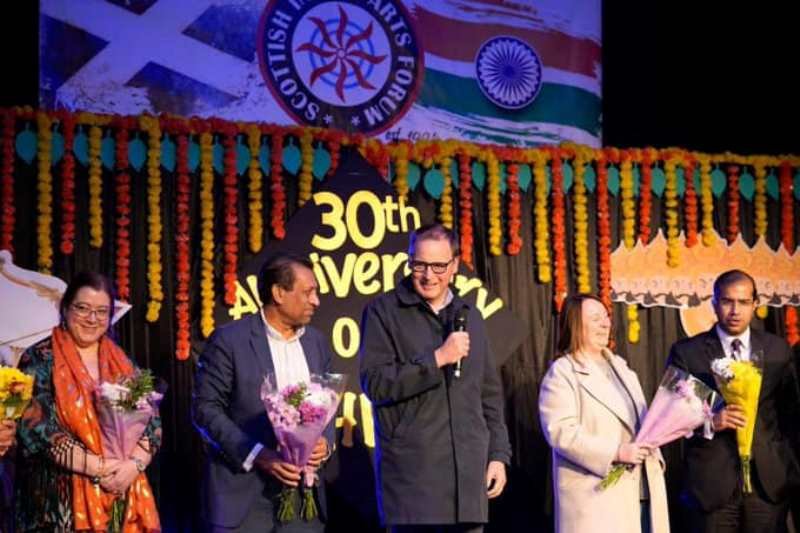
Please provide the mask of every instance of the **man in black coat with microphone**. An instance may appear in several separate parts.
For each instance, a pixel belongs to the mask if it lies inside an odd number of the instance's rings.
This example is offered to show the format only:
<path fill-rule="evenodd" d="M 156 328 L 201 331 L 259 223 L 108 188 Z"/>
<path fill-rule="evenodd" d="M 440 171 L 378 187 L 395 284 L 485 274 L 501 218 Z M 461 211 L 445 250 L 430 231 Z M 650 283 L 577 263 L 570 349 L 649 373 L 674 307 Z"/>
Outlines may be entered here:
<path fill-rule="evenodd" d="M 377 497 L 381 519 L 393 532 L 420 531 L 480 532 L 488 519 L 488 499 L 500 495 L 506 483 L 505 465 L 509 463 L 511 452 L 504 420 L 502 388 L 488 340 L 485 324 L 479 311 L 454 294 L 450 287 L 458 268 L 458 245 L 451 231 L 438 224 L 419 228 L 411 235 L 408 253 L 411 272 L 397 287 L 369 303 L 362 316 L 362 341 L 359 354 L 361 387 L 372 402 L 376 432 L 375 456 Z"/>

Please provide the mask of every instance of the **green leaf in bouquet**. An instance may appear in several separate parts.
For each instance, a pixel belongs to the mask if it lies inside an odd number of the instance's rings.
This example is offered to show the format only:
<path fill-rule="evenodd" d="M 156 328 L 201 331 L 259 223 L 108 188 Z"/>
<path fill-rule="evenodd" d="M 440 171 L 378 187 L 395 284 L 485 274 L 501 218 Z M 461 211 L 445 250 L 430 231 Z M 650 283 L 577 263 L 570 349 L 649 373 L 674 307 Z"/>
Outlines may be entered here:
<path fill-rule="evenodd" d="M 284 487 L 279 495 L 279 505 L 277 513 L 278 521 L 285 524 L 294 520 L 296 514 L 295 509 L 295 500 L 297 493 L 296 489 L 289 487 Z"/>
<path fill-rule="evenodd" d="M 313 493 L 313 487 L 303 487 L 303 499 L 301 509 L 301 518 L 305 521 L 313 521 L 318 515 L 316 504 Z"/>
<path fill-rule="evenodd" d="M 12 395 L 3 401 L 2 404 L 4 412 L 3 415 L 3 419 L 10 420 L 15 420 L 21 417 L 29 401 L 22 398 L 21 395 Z"/>
<path fill-rule="evenodd" d="M 126 497 L 120 497 L 115 500 L 112 505 L 107 531 L 110 533 L 118 533 L 122 531 L 126 508 Z"/>
<path fill-rule="evenodd" d="M 136 372 L 133 377 L 129 378 L 123 383 L 130 391 L 128 395 L 124 400 L 120 401 L 120 407 L 126 410 L 134 410 L 139 400 L 154 391 L 154 378 L 150 370 L 144 369 Z"/>
<path fill-rule="evenodd" d="M 613 466 L 608 474 L 601 482 L 598 487 L 599 490 L 602 491 L 607 489 L 615 485 L 621 478 L 627 469 L 625 465 L 621 464 L 617 464 Z"/>

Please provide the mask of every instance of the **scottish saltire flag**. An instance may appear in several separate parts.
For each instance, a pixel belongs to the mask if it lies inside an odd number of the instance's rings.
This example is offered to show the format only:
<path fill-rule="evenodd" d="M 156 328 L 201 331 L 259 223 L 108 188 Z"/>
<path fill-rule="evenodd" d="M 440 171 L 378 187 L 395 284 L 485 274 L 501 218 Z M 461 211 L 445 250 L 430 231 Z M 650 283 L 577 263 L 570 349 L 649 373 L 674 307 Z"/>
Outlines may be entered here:
<path fill-rule="evenodd" d="M 523 145 L 572 141 L 595 146 L 601 143 L 601 0 L 40 0 L 40 102 L 42 106 L 125 114 L 162 113 L 328 127 L 390 139 L 453 138 L 482 142 Z"/>

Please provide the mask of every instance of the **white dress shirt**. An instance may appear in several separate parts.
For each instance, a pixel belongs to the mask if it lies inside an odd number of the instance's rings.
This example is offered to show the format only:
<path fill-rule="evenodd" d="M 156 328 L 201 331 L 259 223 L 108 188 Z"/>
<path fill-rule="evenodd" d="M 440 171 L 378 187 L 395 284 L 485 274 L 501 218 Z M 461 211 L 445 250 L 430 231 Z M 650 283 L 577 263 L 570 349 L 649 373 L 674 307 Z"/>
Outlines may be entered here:
<path fill-rule="evenodd" d="M 439 306 L 435 306 L 428 302 L 429 307 L 433 310 L 435 314 L 437 314 L 451 303 L 454 297 L 452 290 L 448 287 L 445 297 L 444 301 Z"/>
<path fill-rule="evenodd" d="M 275 373 L 277 386 L 279 390 L 287 386 L 303 382 L 310 383 L 310 373 L 305 355 L 300 340 L 305 331 L 304 326 L 297 330 L 296 334 L 287 339 L 266 320 L 262 311 L 260 315 L 264 323 L 272 361 Z M 243 463 L 244 470 L 249 472 L 252 468 L 255 459 L 263 448 L 263 444 L 257 442 Z"/>

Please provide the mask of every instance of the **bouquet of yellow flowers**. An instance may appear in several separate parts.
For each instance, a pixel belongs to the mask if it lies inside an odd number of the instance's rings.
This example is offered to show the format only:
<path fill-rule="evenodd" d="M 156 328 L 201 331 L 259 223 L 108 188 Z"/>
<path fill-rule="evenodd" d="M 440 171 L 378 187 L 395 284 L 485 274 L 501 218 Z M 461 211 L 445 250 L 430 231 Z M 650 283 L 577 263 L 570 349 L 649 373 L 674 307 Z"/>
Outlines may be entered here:
<path fill-rule="evenodd" d="M 13 367 L 0 367 L 0 419 L 7 420 L 15 420 L 21 417 L 32 397 L 34 378 Z"/>
<path fill-rule="evenodd" d="M 711 364 L 712 373 L 719 389 L 726 403 L 738 405 L 743 409 L 746 420 L 745 426 L 736 429 L 737 448 L 741 462 L 743 486 L 743 493 L 752 493 L 752 488 L 750 470 L 751 452 L 757 414 L 759 397 L 762 383 L 762 373 L 763 353 L 757 351 L 752 354 L 749 361 L 736 360 L 728 357 L 715 359 Z"/>

